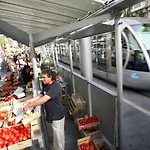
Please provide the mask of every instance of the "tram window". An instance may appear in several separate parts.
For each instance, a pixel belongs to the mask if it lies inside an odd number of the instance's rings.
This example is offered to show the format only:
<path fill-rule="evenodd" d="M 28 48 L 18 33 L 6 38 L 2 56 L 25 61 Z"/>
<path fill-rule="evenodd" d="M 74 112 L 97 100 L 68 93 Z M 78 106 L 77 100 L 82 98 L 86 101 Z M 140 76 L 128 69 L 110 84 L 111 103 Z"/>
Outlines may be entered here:
<path fill-rule="evenodd" d="M 115 42 L 115 35 L 116 34 L 112 33 L 112 41 L 111 45 L 112 43 L 111 47 L 112 51 L 111 63 L 113 67 L 116 67 L 116 55 Z M 125 62 L 126 61 L 127 49 L 127 44 L 125 39 L 122 35 L 121 37 L 122 45 L 123 59 L 123 66 Z"/>
<path fill-rule="evenodd" d="M 97 49 L 97 59 L 98 69 L 104 71 L 106 71 L 107 70 L 106 65 L 106 51 L 105 53 L 106 49 L 106 36 L 105 35 L 103 36 L 99 36 L 98 40 L 99 46 Z"/>
<path fill-rule="evenodd" d="M 59 47 L 59 45 L 56 45 L 56 48 L 58 56 L 58 60 L 61 61 L 61 53 Z"/>
<path fill-rule="evenodd" d="M 128 38 L 130 47 L 130 56 L 129 61 L 127 65 L 126 69 L 139 71 L 148 72 L 148 67 L 146 62 L 145 59 L 143 52 L 142 52 L 140 47 L 137 41 L 130 31 L 126 28 L 124 31 L 126 34 Z"/>
<path fill-rule="evenodd" d="M 137 33 L 144 45 L 147 50 L 147 51 L 150 57 L 150 44 L 149 40 L 150 36 L 150 24 L 139 24 L 132 26 L 132 27 L 136 33 Z"/>

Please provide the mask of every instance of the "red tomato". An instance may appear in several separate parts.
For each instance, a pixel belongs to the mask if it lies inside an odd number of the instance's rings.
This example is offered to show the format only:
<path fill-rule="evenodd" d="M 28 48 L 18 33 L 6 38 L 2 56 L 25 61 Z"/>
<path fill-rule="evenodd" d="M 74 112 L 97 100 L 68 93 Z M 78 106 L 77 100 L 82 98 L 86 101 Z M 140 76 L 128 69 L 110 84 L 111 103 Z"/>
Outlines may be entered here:
<path fill-rule="evenodd" d="M 82 143 L 80 146 L 80 149 L 82 150 L 86 150 L 87 144 L 86 143 Z"/>
<path fill-rule="evenodd" d="M 8 141 L 8 145 L 7 143 L 8 146 L 13 145 L 13 142 L 12 141 Z"/>

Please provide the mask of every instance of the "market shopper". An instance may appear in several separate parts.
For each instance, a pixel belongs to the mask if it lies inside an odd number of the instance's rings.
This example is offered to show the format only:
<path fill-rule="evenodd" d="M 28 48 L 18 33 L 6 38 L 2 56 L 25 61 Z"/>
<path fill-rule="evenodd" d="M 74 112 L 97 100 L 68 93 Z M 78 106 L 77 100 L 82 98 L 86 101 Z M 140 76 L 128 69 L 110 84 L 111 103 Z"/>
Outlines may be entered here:
<path fill-rule="evenodd" d="M 45 86 L 40 95 L 31 99 L 27 100 L 24 105 L 24 109 L 26 112 L 28 108 L 31 107 L 38 106 L 44 104 L 44 107 L 46 111 L 46 117 L 48 122 L 51 123 L 52 123 L 53 137 L 53 142 L 54 150 L 64 150 L 65 144 L 64 126 L 65 118 L 64 108 L 62 102 L 62 90 L 60 85 L 56 80 L 56 74 L 55 72 L 48 69 L 42 71 L 42 76 L 43 82 Z"/>
<path fill-rule="evenodd" d="M 32 81 L 33 77 L 31 74 L 31 69 L 29 65 L 25 65 L 22 70 L 19 78 L 20 84 L 21 85 L 23 86 Z"/>

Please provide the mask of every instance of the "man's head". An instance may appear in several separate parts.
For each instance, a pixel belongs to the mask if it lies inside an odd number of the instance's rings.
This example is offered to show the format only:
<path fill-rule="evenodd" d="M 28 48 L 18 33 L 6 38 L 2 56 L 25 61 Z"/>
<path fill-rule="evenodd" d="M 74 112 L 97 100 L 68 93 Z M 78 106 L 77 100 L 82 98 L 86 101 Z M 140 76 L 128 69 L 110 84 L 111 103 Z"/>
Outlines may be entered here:
<path fill-rule="evenodd" d="M 56 80 L 56 72 L 49 69 L 44 69 L 46 70 L 42 70 L 42 75 L 43 83 L 46 84 L 50 84 L 54 81 Z"/>

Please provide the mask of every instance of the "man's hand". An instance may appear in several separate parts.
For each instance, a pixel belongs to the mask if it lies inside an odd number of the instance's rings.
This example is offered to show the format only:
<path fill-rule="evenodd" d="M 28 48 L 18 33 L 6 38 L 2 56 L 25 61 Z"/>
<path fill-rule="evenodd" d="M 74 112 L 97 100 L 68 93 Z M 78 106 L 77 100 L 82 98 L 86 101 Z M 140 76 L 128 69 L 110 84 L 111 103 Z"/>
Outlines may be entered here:
<path fill-rule="evenodd" d="M 24 108 L 23 108 L 25 112 L 29 109 L 31 101 L 30 100 L 26 100 L 24 103 Z"/>
<path fill-rule="evenodd" d="M 24 110 L 25 113 L 29 108 L 30 107 L 28 103 L 26 106 L 25 104 L 23 108 Z"/>

